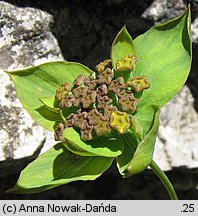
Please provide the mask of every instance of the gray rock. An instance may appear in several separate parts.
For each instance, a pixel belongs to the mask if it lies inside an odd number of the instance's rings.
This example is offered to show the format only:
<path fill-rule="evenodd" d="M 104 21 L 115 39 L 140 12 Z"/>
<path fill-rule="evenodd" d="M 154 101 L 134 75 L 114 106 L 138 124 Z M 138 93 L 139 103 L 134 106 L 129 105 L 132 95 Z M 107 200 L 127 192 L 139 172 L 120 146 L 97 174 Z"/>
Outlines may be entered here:
<path fill-rule="evenodd" d="M 198 43 L 198 17 L 193 21 L 192 26 L 192 40 L 194 43 Z"/>
<path fill-rule="evenodd" d="M 150 7 L 146 9 L 144 13 L 142 15 L 144 18 L 149 19 L 155 22 L 156 23 L 162 22 L 172 19 L 170 18 L 174 18 L 182 13 L 186 9 L 186 5 L 184 4 L 183 0 L 176 0 L 178 1 L 170 0 L 154 0 Z"/>
<path fill-rule="evenodd" d="M 180 167 L 185 166 L 189 168 L 194 168 L 198 167 L 198 147 L 197 143 L 198 137 L 198 114 L 194 108 L 193 103 L 194 103 L 194 99 L 188 87 L 184 86 L 178 94 L 165 106 L 161 109 L 160 120 L 160 124 L 158 136 L 154 156 L 154 160 L 157 161 L 161 168 L 165 170 L 169 170 L 175 167 Z"/>
<path fill-rule="evenodd" d="M 173 1 L 175 0 L 155 0 L 150 6 L 150 7 L 146 9 L 142 15 L 142 17 L 146 18 L 146 19 L 154 21 L 155 24 L 161 23 L 176 17 L 183 13 L 183 12 L 186 8 L 186 5 L 183 0 Z M 196 43 L 198 42 L 198 20 L 197 16 L 198 2 L 196 1 L 192 1 L 192 16 L 195 16 L 195 19 L 192 19 L 192 40 L 195 44 Z"/>
<path fill-rule="evenodd" d="M 32 65 L 39 64 L 42 62 L 58 60 L 62 59 L 62 56 L 56 40 L 50 31 L 50 27 L 49 27 L 52 22 L 52 16 L 40 10 L 32 8 L 19 8 L 12 5 L 4 2 L 0 2 L 0 69 L 13 69 L 25 67 Z"/>
<path fill-rule="evenodd" d="M 53 133 L 46 130 L 34 122 L 18 100 L 12 83 L 8 75 L 3 72 L 3 70 L 11 70 L 39 64 L 49 61 L 64 60 L 56 40 L 50 30 L 50 25 L 53 21 L 51 15 L 38 9 L 30 8 L 20 8 L 4 2 L 0 2 L 0 80 L 0 138 L 1 142 L 0 149 L 0 161 L 10 161 L 10 159 L 18 159 L 31 156 L 39 149 L 39 154 L 44 145 L 45 151 L 51 145 L 53 144 Z M 4 162 L 4 169 L 6 166 Z"/>

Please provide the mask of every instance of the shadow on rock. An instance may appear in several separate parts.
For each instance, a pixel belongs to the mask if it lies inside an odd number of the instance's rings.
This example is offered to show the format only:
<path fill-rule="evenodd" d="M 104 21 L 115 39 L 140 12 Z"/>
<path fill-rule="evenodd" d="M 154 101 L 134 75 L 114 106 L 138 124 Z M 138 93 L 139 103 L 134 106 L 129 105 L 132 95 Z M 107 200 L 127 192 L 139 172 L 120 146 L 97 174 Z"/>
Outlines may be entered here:
<path fill-rule="evenodd" d="M 142 1 L 144 0 L 137 1 L 125 0 L 112 0 L 98 1 L 94 2 L 90 0 L 68 0 L 70 1 L 58 0 L 36 1 L 36 2 L 28 0 L 23 1 L 15 0 L 9 0 L 5 1 L 21 7 L 35 7 L 48 12 L 54 16 L 54 24 L 52 28 L 53 33 L 57 39 L 65 59 L 69 61 L 76 61 L 84 64 L 92 68 L 98 63 L 109 58 L 111 43 L 112 45 L 113 40 L 120 29 L 126 24 L 127 28 L 132 36 L 134 38 L 143 33 L 151 27 L 153 23 L 141 17 L 142 13 L 150 6 L 153 0 Z"/>
<path fill-rule="evenodd" d="M 190 72 L 186 85 L 187 83 L 187 85 L 191 91 L 192 94 L 195 101 L 194 102 L 194 106 L 197 112 L 198 112 L 198 74 L 197 72 L 198 68 L 197 70 L 198 65 L 197 67 L 198 61 L 198 44 L 193 44 L 193 56 L 191 72 Z"/>
<path fill-rule="evenodd" d="M 144 172 L 129 178 L 124 179 L 119 175 L 115 165 L 113 166 L 100 177 L 94 181 L 80 181 L 71 183 L 43 192 L 36 194 L 28 194 L 24 195 L 14 194 L 7 194 L 4 192 L 15 184 L 19 175 L 18 170 L 15 175 L 11 175 L 6 178 L 0 179 L 0 199 L 6 200 L 9 199 L 28 199 L 35 200 L 39 199 L 52 200 L 60 199 L 77 200 L 81 199 L 90 200 L 102 199 L 107 200 L 119 199 L 122 200 L 165 200 L 169 199 L 168 195 L 165 189 L 162 184 L 158 179 L 152 172 L 151 170 L 147 170 Z M 179 168 L 175 168 L 171 171 L 166 172 L 167 176 L 169 177 L 175 188 L 177 192 L 179 199 L 184 200 L 194 200 L 198 199 L 198 193 L 196 188 L 198 183 L 198 169 L 190 169 L 183 167 Z"/>

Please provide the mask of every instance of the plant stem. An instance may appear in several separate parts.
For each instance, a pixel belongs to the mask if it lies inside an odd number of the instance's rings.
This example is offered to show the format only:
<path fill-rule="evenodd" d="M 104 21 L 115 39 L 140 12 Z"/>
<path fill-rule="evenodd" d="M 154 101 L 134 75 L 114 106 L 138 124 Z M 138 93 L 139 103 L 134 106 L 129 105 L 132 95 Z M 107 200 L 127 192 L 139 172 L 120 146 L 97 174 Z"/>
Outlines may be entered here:
<path fill-rule="evenodd" d="M 169 195 L 172 200 L 178 200 L 178 198 L 175 191 L 173 186 L 170 181 L 166 175 L 154 161 L 152 159 L 150 166 L 150 167 L 153 171 L 158 177 L 161 181 L 165 187 Z"/>

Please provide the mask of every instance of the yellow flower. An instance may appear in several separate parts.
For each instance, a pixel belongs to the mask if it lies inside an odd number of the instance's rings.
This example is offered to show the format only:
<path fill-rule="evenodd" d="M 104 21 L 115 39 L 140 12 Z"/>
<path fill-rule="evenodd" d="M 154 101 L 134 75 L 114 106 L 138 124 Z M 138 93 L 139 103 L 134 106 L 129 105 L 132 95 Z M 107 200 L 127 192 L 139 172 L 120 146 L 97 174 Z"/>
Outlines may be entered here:
<path fill-rule="evenodd" d="M 116 112 L 112 112 L 110 120 L 110 126 L 115 129 L 122 134 L 127 132 L 126 131 L 132 126 L 132 122 L 130 116 L 130 114 L 129 116 L 126 112 L 114 111 Z"/>
<path fill-rule="evenodd" d="M 136 62 L 137 62 L 137 58 L 133 55 L 130 54 L 126 56 L 117 61 L 116 66 L 116 68 L 119 72 L 124 71 L 129 71 L 133 70 Z"/>

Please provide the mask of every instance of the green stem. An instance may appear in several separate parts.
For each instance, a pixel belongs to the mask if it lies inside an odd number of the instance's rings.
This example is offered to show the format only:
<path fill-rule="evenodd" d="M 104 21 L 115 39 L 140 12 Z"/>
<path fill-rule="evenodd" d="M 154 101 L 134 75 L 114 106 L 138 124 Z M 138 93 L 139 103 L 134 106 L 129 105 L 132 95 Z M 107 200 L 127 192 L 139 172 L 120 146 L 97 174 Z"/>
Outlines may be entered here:
<path fill-rule="evenodd" d="M 165 187 L 169 195 L 172 200 L 178 200 L 178 198 L 175 191 L 173 186 L 166 175 L 154 161 L 152 159 L 150 166 L 150 167 L 153 171 L 158 177 L 161 181 Z"/>

